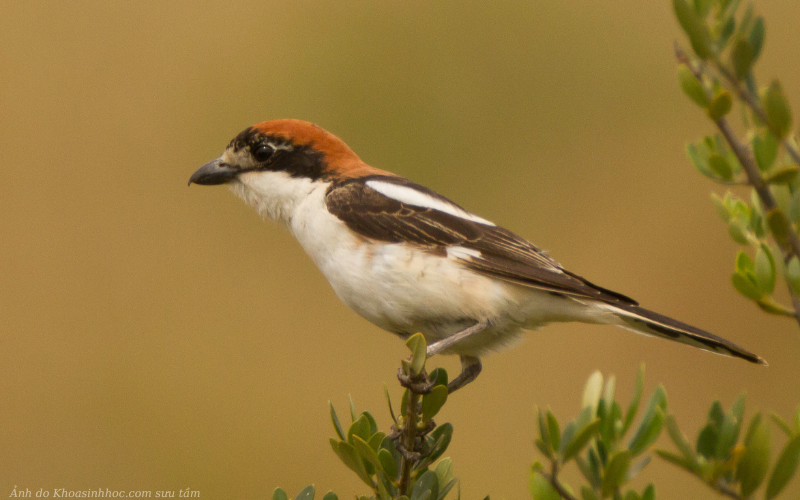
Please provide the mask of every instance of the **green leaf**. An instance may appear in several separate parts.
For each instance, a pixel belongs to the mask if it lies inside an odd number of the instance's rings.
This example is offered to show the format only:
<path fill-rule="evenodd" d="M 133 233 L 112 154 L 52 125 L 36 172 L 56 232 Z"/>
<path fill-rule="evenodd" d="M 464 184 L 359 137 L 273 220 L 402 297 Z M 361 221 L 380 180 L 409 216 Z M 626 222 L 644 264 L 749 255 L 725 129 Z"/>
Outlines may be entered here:
<path fill-rule="evenodd" d="M 579 455 L 575 455 L 575 461 L 579 469 L 583 475 L 590 484 L 595 487 L 599 487 L 600 483 L 599 471 L 593 469 L 591 465 Z"/>
<path fill-rule="evenodd" d="M 741 492 L 743 497 L 748 498 L 760 485 L 766 476 L 769 466 L 769 460 L 771 439 L 769 427 L 759 414 L 755 415 L 751 421 L 745 441 L 745 450 L 739 462 L 735 477 L 741 484 Z"/>
<path fill-rule="evenodd" d="M 779 148 L 779 142 L 773 133 L 766 130 L 764 134 L 756 135 L 752 139 L 751 144 L 756 161 L 758 166 L 761 171 L 767 171 L 776 160 Z"/>
<path fill-rule="evenodd" d="M 697 104 L 705 109 L 708 105 L 709 101 L 706 93 L 701 83 L 687 65 L 683 64 L 679 64 L 677 70 L 678 77 L 680 86 L 684 93 Z"/>
<path fill-rule="evenodd" d="M 714 456 L 721 460 L 726 460 L 730 457 L 731 451 L 737 440 L 740 428 L 740 421 L 736 416 L 731 413 L 726 415 L 722 425 L 719 430 L 719 434 L 716 445 Z"/>
<path fill-rule="evenodd" d="M 649 484 L 645 489 L 642 494 L 641 496 L 641 500 L 655 500 L 655 488 L 653 484 Z"/>
<path fill-rule="evenodd" d="M 452 479 L 448 482 L 442 487 L 440 487 L 439 498 L 439 500 L 443 500 L 449 491 L 458 483 L 458 479 L 454 478 L 455 479 Z"/>
<path fill-rule="evenodd" d="M 378 474 L 377 481 L 377 486 L 378 500 L 392 500 L 396 496 L 389 492 L 391 491 L 393 492 L 397 491 L 392 489 L 392 485 L 389 481 L 384 474 Z M 372 497 L 367 500 L 372 500 L 376 497 Z"/>
<path fill-rule="evenodd" d="M 276 488 L 273 492 L 272 499 L 275 500 L 289 500 L 287 494 L 284 490 L 280 488 Z"/>
<path fill-rule="evenodd" d="M 423 369 L 426 359 L 426 343 L 424 337 L 420 332 L 411 336 L 406 342 L 407 347 L 411 350 L 412 354 L 410 368 L 412 377 L 418 375 Z"/>
<path fill-rule="evenodd" d="M 708 109 L 708 114 L 712 120 L 717 121 L 729 113 L 732 107 L 732 98 L 729 92 L 724 89 L 719 89 L 709 104 Z"/>
<path fill-rule="evenodd" d="M 360 417 L 352 423 L 347 433 L 347 442 L 353 444 L 352 436 L 359 436 L 359 437 L 366 441 L 370 439 L 372 435 L 370 431 L 370 422 L 363 412 Z"/>
<path fill-rule="evenodd" d="M 793 430 L 789 426 L 780 416 L 774 413 L 771 413 L 770 416 L 773 421 L 788 437 L 792 437 L 794 434 Z"/>
<path fill-rule="evenodd" d="M 729 17 L 724 23 L 721 28 L 716 29 L 718 33 L 716 47 L 726 47 L 731 36 L 734 33 L 736 25 L 735 18 Z"/>
<path fill-rule="evenodd" d="M 788 213 L 791 202 L 792 195 L 791 190 L 789 186 L 781 185 L 771 185 L 769 187 L 770 191 L 774 197 L 776 203 L 778 207 L 784 214 Z"/>
<path fill-rule="evenodd" d="M 695 453 L 687 439 L 678 426 L 676 419 L 673 415 L 668 415 L 666 418 L 665 423 L 668 433 L 672 441 L 688 462 L 693 463 L 696 461 L 696 457 Z"/>
<path fill-rule="evenodd" d="M 410 496 L 410 500 L 424 500 L 427 498 L 434 500 L 438 499 L 438 491 L 439 489 L 438 478 L 435 472 L 430 470 L 423 473 L 414 485 Z"/>
<path fill-rule="evenodd" d="M 556 418 L 549 409 L 546 414 L 547 422 L 547 427 L 549 435 L 549 439 L 552 445 L 552 449 L 558 449 L 560 445 L 560 430 L 558 422 Z"/>
<path fill-rule="evenodd" d="M 632 479 L 640 472 L 650 463 L 652 456 L 648 455 L 632 464 L 629 469 L 626 477 L 628 481 Z"/>
<path fill-rule="evenodd" d="M 790 224 L 784 212 L 777 208 L 775 208 L 767 212 L 767 223 L 773 236 L 778 243 L 785 246 L 788 237 Z"/>
<path fill-rule="evenodd" d="M 435 385 L 440 385 L 447 386 L 448 382 L 448 374 L 444 368 L 439 367 L 435 369 L 431 372 L 429 376 L 429 380 Z"/>
<path fill-rule="evenodd" d="M 600 459 L 595 451 L 595 449 L 590 447 L 587 456 L 589 469 L 590 469 L 592 473 L 592 477 L 596 479 L 590 483 L 598 487 L 599 487 L 601 482 L 601 470 Z"/>
<path fill-rule="evenodd" d="M 338 500 L 338 497 L 332 490 L 324 495 L 323 500 Z"/>
<path fill-rule="evenodd" d="M 712 193 L 711 198 L 717 212 L 720 217 L 726 223 L 728 223 L 731 217 L 731 214 L 724 202 L 723 199 L 714 193 Z"/>
<path fill-rule="evenodd" d="M 792 198 L 790 204 L 788 216 L 792 223 L 797 224 L 800 220 L 800 190 L 796 190 L 792 195 Z"/>
<path fill-rule="evenodd" d="M 441 409 L 447 401 L 448 393 L 448 388 L 444 385 L 436 385 L 429 394 L 424 395 L 422 398 L 422 412 L 423 422 L 426 422 L 435 416 Z"/>
<path fill-rule="evenodd" d="M 553 458 L 553 450 L 549 448 L 547 444 L 540 438 L 535 438 L 534 443 L 541 453 L 545 456 L 549 458 Z"/>
<path fill-rule="evenodd" d="M 390 395 L 389 396 L 388 388 L 386 384 L 384 384 L 384 393 L 386 398 L 389 411 L 391 417 L 396 426 L 398 425 L 398 421 L 395 414 L 393 410 L 393 408 Z"/>
<path fill-rule="evenodd" d="M 632 455 L 636 456 L 647 450 L 648 447 L 657 439 L 660 434 L 663 424 L 664 415 L 660 407 L 656 407 L 652 417 L 643 421 L 630 443 L 628 447 Z"/>
<path fill-rule="evenodd" d="M 303 489 L 295 498 L 295 500 L 313 500 L 315 494 L 315 490 L 313 485 L 309 485 Z"/>
<path fill-rule="evenodd" d="M 449 445 L 452 438 L 453 427 L 450 423 L 446 423 L 441 425 L 432 431 L 430 436 L 436 444 L 432 449 L 429 459 L 433 461 L 437 460 L 446 450 Z"/>
<path fill-rule="evenodd" d="M 333 406 L 329 400 L 330 413 L 332 422 L 335 430 L 339 438 L 344 441 L 345 439 L 344 433 L 343 431 L 337 415 Z"/>
<path fill-rule="evenodd" d="M 769 500 L 776 497 L 788 483 L 794 474 L 800 461 L 800 435 L 796 436 L 787 443 L 777 461 L 774 469 L 767 486 L 765 498 Z"/>
<path fill-rule="evenodd" d="M 730 53 L 731 63 L 734 69 L 735 76 L 740 80 L 744 79 L 748 74 L 755 59 L 755 50 L 752 44 L 748 38 L 739 37 L 735 41 Z"/>
<path fill-rule="evenodd" d="M 346 466 L 352 470 L 368 485 L 372 487 L 373 483 L 369 475 L 366 470 L 363 460 L 358 456 L 353 445 L 347 442 L 339 441 L 331 437 L 329 441 L 334 451 Z"/>
<path fill-rule="evenodd" d="M 600 500 L 597 496 L 593 489 L 590 488 L 586 486 L 581 486 L 581 496 L 582 500 Z"/>
<path fill-rule="evenodd" d="M 358 436 L 352 436 L 352 444 L 357 455 L 366 462 L 365 467 L 367 474 L 371 476 L 374 472 L 373 468 L 378 471 L 382 471 L 382 467 L 375 451 L 369 444 Z"/>
<path fill-rule="evenodd" d="M 593 420 L 596 413 L 596 407 L 594 408 L 590 406 L 586 406 L 582 408 L 574 422 L 575 424 L 575 431 L 577 432 L 581 430 Z"/>
<path fill-rule="evenodd" d="M 708 164 L 712 171 L 725 181 L 730 181 L 733 177 L 733 172 L 731 167 L 727 160 L 722 156 L 716 153 L 711 153 L 708 158 Z"/>
<path fill-rule="evenodd" d="M 766 90 L 762 99 L 767 119 L 767 123 L 771 131 L 780 139 L 784 138 L 791 128 L 792 120 L 791 110 L 780 83 L 775 79 Z"/>
<path fill-rule="evenodd" d="M 616 383 L 616 379 L 614 375 L 611 375 L 606 382 L 602 397 L 606 404 L 606 408 L 610 408 L 610 405 L 614 402 Z"/>
<path fill-rule="evenodd" d="M 710 423 L 703 428 L 698 436 L 696 447 L 697 453 L 708 459 L 713 458 L 715 454 L 719 435 L 719 431 L 717 427 Z"/>
<path fill-rule="evenodd" d="M 599 427 L 600 419 L 596 418 L 583 428 L 577 434 L 570 444 L 565 448 L 563 455 L 563 462 L 567 462 L 579 452 L 589 441 L 596 433 Z"/>
<path fill-rule="evenodd" d="M 763 294 L 754 281 L 748 278 L 748 276 L 738 271 L 733 273 L 732 278 L 732 283 L 735 289 L 744 296 L 753 300 L 758 300 L 762 298 Z"/>
<path fill-rule="evenodd" d="M 794 311 L 786 307 L 775 301 L 773 297 L 769 296 L 764 296 L 756 302 L 759 307 L 764 311 L 770 314 L 780 315 L 790 317 L 794 317 Z"/>
<path fill-rule="evenodd" d="M 657 449 L 656 448 L 655 452 L 659 457 L 693 474 L 697 473 L 696 472 L 696 462 L 687 459 L 686 457 L 669 452 L 665 450 Z"/>
<path fill-rule="evenodd" d="M 560 444 L 558 452 L 563 457 L 566 450 L 573 440 L 576 432 L 576 422 L 571 420 L 565 427 L 560 440 Z"/>
<path fill-rule="evenodd" d="M 537 471 L 535 470 L 531 470 L 529 478 L 529 483 L 531 494 L 533 500 L 561 500 L 561 496 L 553 487 L 548 480 Z"/>
<path fill-rule="evenodd" d="M 594 416 L 603 388 L 603 379 L 602 375 L 599 371 L 595 371 L 589 377 L 585 385 L 582 402 L 582 408 L 592 408 L 590 417 Z"/>
<path fill-rule="evenodd" d="M 384 432 L 377 432 L 372 436 L 368 442 L 367 442 L 372 449 L 377 452 L 386 436 Z"/>
<path fill-rule="evenodd" d="M 353 395 L 349 395 L 349 404 L 351 419 L 351 423 L 356 421 L 356 412 L 354 402 L 352 396 Z"/>
<path fill-rule="evenodd" d="M 389 450 L 385 449 L 380 449 L 377 453 L 378 460 L 380 460 L 381 468 L 390 479 L 395 480 L 397 479 L 397 464 L 392 454 Z"/>
<path fill-rule="evenodd" d="M 551 437 L 551 431 L 546 420 L 545 414 L 538 408 L 538 419 L 540 435 L 540 439 L 536 441 L 537 445 L 544 455 L 553 458 L 553 450 L 557 448 L 552 445 L 553 441 Z"/>
<path fill-rule="evenodd" d="M 763 243 L 757 251 L 754 270 L 756 282 L 760 291 L 764 294 L 770 294 L 774 291 L 775 279 L 775 263 L 770 248 Z"/>
<path fill-rule="evenodd" d="M 737 253 L 736 264 L 736 270 L 744 274 L 754 272 L 754 266 L 753 262 L 747 253 L 741 250 Z"/>
<path fill-rule="evenodd" d="M 765 28 L 763 16 L 758 16 L 753 24 L 748 37 L 753 49 L 753 59 L 756 60 L 760 54 L 765 36 Z"/>
<path fill-rule="evenodd" d="M 613 495 L 616 490 L 624 484 L 631 460 L 632 456 L 630 451 L 626 450 L 622 450 L 611 457 L 605 470 L 605 474 L 603 478 L 601 487 L 603 498 Z"/>
<path fill-rule="evenodd" d="M 741 217 L 734 217 L 730 219 L 728 227 L 729 233 L 733 240 L 742 245 L 748 245 L 750 242 L 747 235 L 748 229 L 748 221 Z"/>
<path fill-rule="evenodd" d="M 797 178 L 800 168 L 794 165 L 784 165 L 784 166 L 773 169 L 764 176 L 764 182 L 771 184 L 793 184 Z"/>
<path fill-rule="evenodd" d="M 707 159 L 709 153 L 707 148 L 704 144 L 701 143 L 697 144 L 687 144 L 686 148 L 686 152 L 691 162 L 697 169 L 703 175 L 716 180 L 716 176 L 710 168 Z"/>
<path fill-rule="evenodd" d="M 437 475 L 439 485 L 446 485 L 452 481 L 454 475 L 453 470 L 452 460 L 449 458 L 445 458 L 440 461 L 437 465 L 434 470 Z M 443 493 L 441 490 L 438 497 L 441 497 Z"/>
<path fill-rule="evenodd" d="M 701 19 L 706 17 L 713 3 L 717 3 L 713 0 L 693 0 L 694 9 L 700 17 Z"/>
<path fill-rule="evenodd" d="M 713 55 L 711 37 L 709 30 L 701 18 L 697 15 L 696 11 L 687 4 L 685 0 L 673 0 L 673 7 L 680 24 L 689 37 L 692 46 L 696 54 L 702 59 L 707 59 Z"/>
<path fill-rule="evenodd" d="M 620 436 L 624 435 L 627 431 L 632 423 L 637 413 L 643 391 L 645 365 L 642 363 L 635 382 L 633 398 L 626 412 L 625 418 L 622 429 L 620 433 Z"/>

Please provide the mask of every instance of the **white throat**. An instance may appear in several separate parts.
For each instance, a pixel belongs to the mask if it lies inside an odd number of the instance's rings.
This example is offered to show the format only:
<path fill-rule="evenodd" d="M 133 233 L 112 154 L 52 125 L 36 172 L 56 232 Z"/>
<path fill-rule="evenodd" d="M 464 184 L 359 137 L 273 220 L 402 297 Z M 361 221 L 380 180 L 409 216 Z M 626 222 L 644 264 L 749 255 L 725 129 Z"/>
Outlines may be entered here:
<path fill-rule="evenodd" d="M 262 217 L 266 217 L 289 224 L 298 206 L 304 200 L 315 190 L 327 187 L 328 182 L 316 181 L 302 177 L 292 177 L 285 172 L 277 171 L 260 171 L 241 174 L 236 181 L 230 183 L 230 189 L 246 203 L 254 208 Z"/>

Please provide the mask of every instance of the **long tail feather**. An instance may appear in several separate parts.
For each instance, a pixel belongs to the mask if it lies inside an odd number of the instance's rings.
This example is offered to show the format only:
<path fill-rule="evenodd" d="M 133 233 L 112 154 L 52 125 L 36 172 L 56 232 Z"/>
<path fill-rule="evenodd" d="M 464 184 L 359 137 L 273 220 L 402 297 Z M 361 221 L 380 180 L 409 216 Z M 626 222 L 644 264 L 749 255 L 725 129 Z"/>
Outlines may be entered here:
<path fill-rule="evenodd" d="M 768 365 L 761 357 L 742 348 L 733 343 L 703 330 L 640 307 L 626 304 L 609 304 L 608 307 L 622 322 L 619 326 L 641 333 L 671 340 L 723 355 L 740 358 L 750 362 L 763 365 Z"/>

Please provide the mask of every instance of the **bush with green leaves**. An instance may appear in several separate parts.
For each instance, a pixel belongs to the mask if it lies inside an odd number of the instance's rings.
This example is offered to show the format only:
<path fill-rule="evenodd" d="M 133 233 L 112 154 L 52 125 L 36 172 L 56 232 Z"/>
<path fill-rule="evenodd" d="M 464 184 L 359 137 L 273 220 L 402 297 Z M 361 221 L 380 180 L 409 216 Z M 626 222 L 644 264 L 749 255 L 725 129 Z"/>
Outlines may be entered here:
<path fill-rule="evenodd" d="M 749 186 L 749 196 L 741 197 L 729 190 L 724 196 L 713 195 L 712 199 L 733 240 L 745 247 L 737 256 L 731 282 L 737 290 L 768 313 L 793 317 L 800 323 L 800 239 L 797 232 L 800 221 L 800 152 L 792 126 L 792 112 L 780 82 L 775 80 L 760 88 L 753 69 L 763 51 L 766 29 L 763 17 L 755 15 L 752 4 L 740 14 L 740 0 L 672 0 L 675 13 L 690 42 L 693 52 L 689 54 L 676 44 L 679 83 L 686 95 L 704 110 L 717 129 L 717 133 L 687 145 L 688 158 L 702 174 L 720 184 Z M 773 297 L 778 276 L 785 280 L 792 306 L 780 303 Z M 737 135 L 730 121 L 735 101 L 739 106 L 743 133 Z"/>
<path fill-rule="evenodd" d="M 336 437 L 330 438 L 331 447 L 341 461 L 359 477 L 371 490 L 371 495 L 358 497 L 364 500 L 444 500 L 458 482 L 453 473 L 452 460 L 442 457 L 451 441 L 454 426 L 448 423 L 437 425 L 433 419 L 446 403 L 448 394 L 447 387 L 448 377 L 445 369 L 437 368 L 428 375 L 425 369 L 426 359 L 426 343 L 421 333 L 408 338 L 406 344 L 411 351 L 411 359 L 401 361 L 401 371 L 407 380 L 420 385 L 431 385 L 423 394 L 407 388 L 402 396 L 400 414 L 396 415 L 387 389 L 385 390 L 389 414 L 394 422 L 388 433 L 379 430 L 374 418 L 367 410 L 357 415 L 352 399 L 350 403 L 351 424 L 345 433 L 334 407 L 330 404 L 330 413 Z M 308 486 L 295 499 L 313 500 L 314 492 L 313 486 Z M 288 500 L 286 493 L 280 488 L 273 493 L 273 500 Z M 323 500 L 336 500 L 336 495 L 331 492 Z"/>
<path fill-rule="evenodd" d="M 745 398 L 741 395 L 726 414 L 718 400 L 712 403 L 707 423 L 701 430 L 693 447 L 678 426 L 675 416 L 668 412 L 666 390 L 659 385 L 650 397 L 641 418 L 630 435 L 640 405 L 644 382 L 643 366 L 636 380 L 633 397 L 624 412 L 619 402 L 615 401 L 615 379 L 612 375 L 604 384 L 602 375 L 596 371 L 586 382 L 581 409 L 577 417 L 561 428 L 552 411 L 538 411 L 539 435 L 535 442 L 547 463 L 534 462 L 530 475 L 531 495 L 536 500 L 578 499 L 572 487 L 562 482 L 558 476 L 563 466 L 574 463 L 587 483 L 579 487 L 581 500 L 619 499 L 628 500 L 655 500 L 655 485 L 649 483 L 641 493 L 626 488 L 627 483 L 648 466 L 652 453 L 692 474 L 710 488 L 731 498 L 750 499 L 768 477 L 763 498 L 770 500 L 777 497 L 795 474 L 800 458 L 800 406 L 795 414 L 793 427 L 773 413 L 771 420 L 786 436 L 786 442 L 777 460 L 770 466 L 771 437 L 770 422 L 759 412 L 752 417 L 743 438 L 740 433 L 744 423 Z M 664 427 L 678 452 L 654 448 L 654 444 Z"/>

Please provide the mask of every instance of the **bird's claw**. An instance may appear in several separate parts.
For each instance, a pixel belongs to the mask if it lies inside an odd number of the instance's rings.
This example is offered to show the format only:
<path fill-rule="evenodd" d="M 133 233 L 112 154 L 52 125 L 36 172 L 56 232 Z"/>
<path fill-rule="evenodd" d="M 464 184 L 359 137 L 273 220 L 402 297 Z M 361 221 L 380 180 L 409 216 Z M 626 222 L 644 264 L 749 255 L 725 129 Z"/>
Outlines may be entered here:
<path fill-rule="evenodd" d="M 405 387 L 415 394 L 429 394 L 434 387 L 434 383 L 429 380 L 427 375 L 424 371 L 416 376 L 412 376 L 405 373 L 401 367 L 398 371 L 397 377 L 403 387 Z"/>

